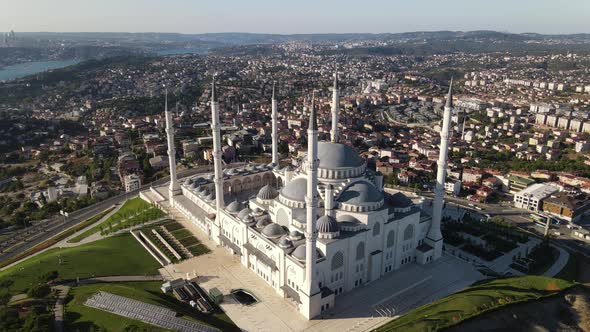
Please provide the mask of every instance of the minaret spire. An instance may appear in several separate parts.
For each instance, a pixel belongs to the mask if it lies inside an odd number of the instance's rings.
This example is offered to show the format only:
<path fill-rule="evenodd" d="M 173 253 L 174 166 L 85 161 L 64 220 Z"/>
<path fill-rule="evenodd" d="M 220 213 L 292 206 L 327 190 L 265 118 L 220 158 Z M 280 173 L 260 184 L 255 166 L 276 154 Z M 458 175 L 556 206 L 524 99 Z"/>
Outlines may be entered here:
<path fill-rule="evenodd" d="M 340 105 L 339 101 L 340 95 L 339 97 L 338 76 L 337 66 L 334 75 L 334 81 L 332 91 L 333 92 L 332 97 L 332 107 L 331 111 L 332 115 L 331 141 L 331 142 L 336 143 L 339 141 L 339 131 L 338 127 L 339 119 L 339 111 Z"/>
<path fill-rule="evenodd" d="M 169 201 L 171 206 L 174 206 L 173 196 L 180 194 L 181 190 L 177 179 L 176 168 L 175 152 L 174 137 L 174 131 L 172 118 L 171 114 L 168 109 L 168 92 L 166 87 L 165 94 L 165 111 L 166 129 L 168 150 L 170 175 L 169 196 Z"/>
<path fill-rule="evenodd" d="M 307 193 L 305 198 L 306 202 L 306 230 L 305 234 L 306 240 L 306 252 L 305 281 L 304 292 L 307 296 L 311 297 L 319 292 L 319 288 L 318 283 L 314 280 L 315 272 L 315 267 L 317 255 L 316 249 L 317 231 L 316 226 L 318 199 L 317 191 L 318 179 L 317 171 L 319 162 L 318 157 L 318 138 L 317 121 L 314 101 L 315 99 L 315 94 L 313 92 L 308 132 L 308 147 L 306 168 L 307 172 Z"/>
<path fill-rule="evenodd" d="M 220 211 L 224 206 L 223 180 L 223 176 L 221 156 L 221 140 L 219 114 L 219 103 L 217 99 L 216 92 L 215 76 L 213 76 L 211 98 L 211 125 L 213 140 L 213 149 L 214 171 L 215 194 L 216 200 L 215 198 L 216 205 L 217 217 L 220 218 Z"/>
<path fill-rule="evenodd" d="M 434 250 L 432 259 L 434 260 L 441 257 L 443 241 L 442 234 L 440 229 L 441 225 L 442 213 L 444 202 L 444 186 L 446 178 L 446 173 L 448 153 L 449 137 L 449 132 L 451 129 L 451 119 L 453 107 L 452 98 L 452 86 L 453 80 L 451 79 L 443 114 L 443 122 L 440 134 L 441 141 L 440 142 L 436 184 L 434 191 L 435 196 L 433 201 L 432 216 L 432 221 L 425 242 L 432 246 Z"/>
<path fill-rule="evenodd" d="M 275 84 L 273 81 L 272 96 L 271 102 L 272 108 L 272 112 L 271 116 L 272 124 L 272 162 L 275 166 L 279 166 L 278 147 L 278 122 L 277 124 L 278 119 L 277 100 L 275 96 Z"/>

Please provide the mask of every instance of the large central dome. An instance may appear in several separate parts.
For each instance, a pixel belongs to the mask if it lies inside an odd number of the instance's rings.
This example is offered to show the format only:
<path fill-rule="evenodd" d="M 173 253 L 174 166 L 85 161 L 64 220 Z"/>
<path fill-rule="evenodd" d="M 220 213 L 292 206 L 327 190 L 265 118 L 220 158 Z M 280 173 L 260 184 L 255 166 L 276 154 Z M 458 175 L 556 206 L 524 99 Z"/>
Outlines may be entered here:
<path fill-rule="evenodd" d="M 364 173 L 366 166 L 364 161 L 353 148 L 343 144 L 328 142 L 318 142 L 318 156 L 319 162 L 318 173 L 318 177 L 323 180 L 338 179 L 344 179 L 359 176 Z"/>
<path fill-rule="evenodd" d="M 318 142 L 318 157 L 320 161 L 319 168 L 330 169 L 355 168 L 364 164 L 362 158 L 350 147 L 344 144 L 328 142 Z"/>

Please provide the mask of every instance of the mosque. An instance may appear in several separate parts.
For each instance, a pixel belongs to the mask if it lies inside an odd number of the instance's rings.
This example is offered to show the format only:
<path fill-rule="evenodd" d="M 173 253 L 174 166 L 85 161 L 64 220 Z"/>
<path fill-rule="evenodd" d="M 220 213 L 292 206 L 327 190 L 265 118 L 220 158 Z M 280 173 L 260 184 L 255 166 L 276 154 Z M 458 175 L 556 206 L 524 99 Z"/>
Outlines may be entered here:
<path fill-rule="evenodd" d="M 339 87 L 336 74 L 333 89 L 331 141 L 318 142 L 317 121 L 313 98 L 310 111 L 307 153 L 297 168 L 288 167 L 280 168 L 278 159 L 277 102 L 273 86 L 272 109 L 272 163 L 267 165 L 248 165 L 241 168 L 222 169 L 219 107 L 214 80 L 211 97 L 214 173 L 207 176 L 196 176 L 177 181 L 172 119 L 166 107 L 166 124 L 171 180 L 169 187 L 169 203 L 218 244 L 239 257 L 243 267 L 258 275 L 283 298 L 293 304 L 305 318 L 311 319 L 334 306 L 340 295 L 392 273 L 407 264 L 427 264 L 441 257 L 443 242 L 440 225 L 443 200 L 448 141 L 452 108 L 452 96 L 450 88 L 445 107 L 432 217 L 421 214 L 421 203 L 416 204 L 402 193 L 389 194 L 383 190 L 383 175 L 367 168 L 366 162 L 350 147 L 338 142 Z"/>

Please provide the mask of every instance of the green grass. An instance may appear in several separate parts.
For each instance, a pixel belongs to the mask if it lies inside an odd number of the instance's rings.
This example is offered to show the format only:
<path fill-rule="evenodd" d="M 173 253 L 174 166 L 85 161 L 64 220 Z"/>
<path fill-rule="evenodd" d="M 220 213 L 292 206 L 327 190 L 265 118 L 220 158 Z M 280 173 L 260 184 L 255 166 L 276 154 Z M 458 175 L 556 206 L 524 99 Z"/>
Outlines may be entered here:
<path fill-rule="evenodd" d="M 157 219 L 164 215 L 162 211 L 153 207 L 148 203 L 138 197 L 136 197 L 126 201 L 117 212 L 113 213 L 109 218 L 80 234 L 67 241 L 70 243 L 77 243 L 95 233 L 99 232 L 103 229 L 106 230 L 110 228 L 109 225 L 112 227 L 120 223 L 124 220 L 130 217 L 132 218 L 122 223 L 121 226 L 125 225 L 125 226 L 137 224 L 141 221 L 147 221 Z M 132 216 L 140 211 L 145 211 L 145 212 L 137 216 L 133 217 Z"/>
<path fill-rule="evenodd" d="M 53 270 L 57 270 L 61 279 L 74 279 L 78 276 L 84 278 L 95 276 L 126 275 L 149 275 L 156 274 L 160 265 L 129 233 L 125 233 L 79 246 L 59 249 L 52 249 L 30 258 L 25 261 L 0 272 L 0 281 L 8 279 L 15 281 L 10 292 L 15 293 L 22 292 L 28 288 L 37 280 L 40 275 Z M 63 263 L 59 264 L 59 257 Z"/>
<path fill-rule="evenodd" d="M 539 276 L 526 276 L 521 277 L 484 281 L 461 292 L 450 295 L 440 300 L 416 309 L 376 329 L 377 332 L 392 331 L 432 331 L 445 328 L 456 324 L 461 321 L 480 314 L 484 312 L 502 307 L 508 304 L 533 300 L 554 294 L 573 285 L 569 281 Z"/>
<path fill-rule="evenodd" d="M 192 236 L 192 234 L 189 230 L 185 229 L 178 229 L 180 230 L 170 231 L 170 233 L 177 239 L 182 239 L 187 237 Z"/>
<path fill-rule="evenodd" d="M 103 291 L 149 303 L 165 307 L 180 313 L 182 318 L 201 322 L 219 328 L 223 331 L 239 331 L 238 327 L 223 313 L 219 311 L 211 315 L 204 315 L 188 305 L 180 302 L 170 295 L 163 294 L 160 290 L 161 282 L 134 282 L 130 283 L 109 283 L 86 285 L 73 288 L 70 292 L 71 296 L 66 306 L 66 331 L 89 331 L 98 327 L 102 327 L 109 331 L 119 332 L 129 325 L 134 324 L 140 327 L 150 328 L 150 331 L 165 331 L 167 330 L 126 318 L 100 310 L 88 307 L 83 304 L 89 297 L 99 291 Z"/>
<path fill-rule="evenodd" d="M 14 256 L 1 262 L 0 263 L 0 268 L 7 266 L 24 258 L 52 246 L 75 233 L 77 231 L 90 225 L 98 220 L 108 213 L 112 208 L 106 210 L 82 222 L 73 227 L 68 229 L 49 239 L 38 244 L 33 247 Z"/>

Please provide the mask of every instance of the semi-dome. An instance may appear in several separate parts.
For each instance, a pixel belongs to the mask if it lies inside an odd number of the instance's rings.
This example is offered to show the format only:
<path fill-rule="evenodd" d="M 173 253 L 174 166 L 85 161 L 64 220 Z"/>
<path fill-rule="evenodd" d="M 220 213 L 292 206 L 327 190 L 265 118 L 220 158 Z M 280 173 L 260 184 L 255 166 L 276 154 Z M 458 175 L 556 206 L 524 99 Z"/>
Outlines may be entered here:
<path fill-rule="evenodd" d="M 241 209 L 242 211 L 242 205 L 236 200 L 232 202 L 226 207 L 226 210 L 231 213 L 238 213 Z"/>
<path fill-rule="evenodd" d="M 250 209 L 246 207 L 239 212 L 237 216 L 239 219 L 243 219 L 250 215 L 251 211 Z"/>
<path fill-rule="evenodd" d="M 336 233 L 340 230 L 339 229 L 337 222 L 333 217 L 326 215 L 324 215 L 318 219 L 316 224 L 316 228 L 319 233 Z"/>
<path fill-rule="evenodd" d="M 368 211 L 380 208 L 383 204 L 383 193 L 379 190 L 373 184 L 366 181 L 359 181 L 361 182 L 356 182 L 344 190 L 338 199 L 341 204 L 341 209 L 348 211 Z"/>
<path fill-rule="evenodd" d="M 303 202 L 307 193 L 307 180 L 301 177 L 292 180 L 284 187 L 282 189 L 280 193 L 286 198 L 291 200 Z"/>
<path fill-rule="evenodd" d="M 278 224 L 274 223 L 271 223 L 264 227 L 261 232 L 265 237 L 270 238 L 277 238 L 282 236 L 286 234 L 286 232 L 284 228 Z"/>
<path fill-rule="evenodd" d="M 205 200 L 208 201 L 212 201 L 216 198 L 215 193 L 216 192 L 213 192 L 209 193 L 206 197 L 205 195 Z"/>
<path fill-rule="evenodd" d="M 199 196 L 200 195 L 204 197 L 208 196 L 210 193 L 210 191 L 206 188 L 203 189 L 203 190 L 199 192 Z"/>
<path fill-rule="evenodd" d="M 278 192 L 270 185 L 266 185 L 260 189 L 257 195 L 257 198 L 263 200 L 271 200 L 277 197 L 278 196 Z"/>

